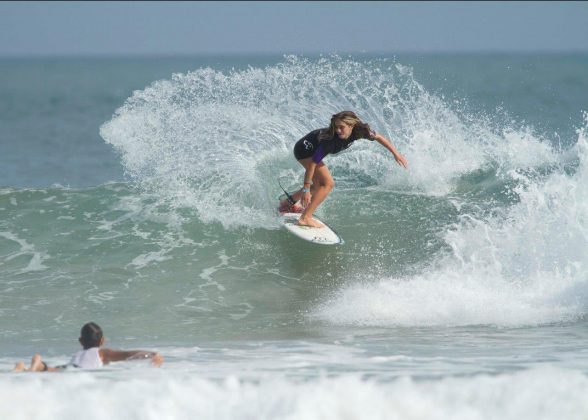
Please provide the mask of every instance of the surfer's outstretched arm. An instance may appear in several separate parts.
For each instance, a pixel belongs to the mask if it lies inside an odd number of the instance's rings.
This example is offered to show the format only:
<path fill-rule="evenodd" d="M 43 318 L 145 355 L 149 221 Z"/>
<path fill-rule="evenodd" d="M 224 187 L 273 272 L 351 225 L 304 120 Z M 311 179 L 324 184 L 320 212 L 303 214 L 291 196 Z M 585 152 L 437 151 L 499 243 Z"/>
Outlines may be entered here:
<path fill-rule="evenodd" d="M 395 149 L 390 140 L 389 140 L 381 134 L 377 134 L 372 138 L 383 146 L 392 153 L 397 163 L 407 169 L 408 164 L 407 160 Z"/>

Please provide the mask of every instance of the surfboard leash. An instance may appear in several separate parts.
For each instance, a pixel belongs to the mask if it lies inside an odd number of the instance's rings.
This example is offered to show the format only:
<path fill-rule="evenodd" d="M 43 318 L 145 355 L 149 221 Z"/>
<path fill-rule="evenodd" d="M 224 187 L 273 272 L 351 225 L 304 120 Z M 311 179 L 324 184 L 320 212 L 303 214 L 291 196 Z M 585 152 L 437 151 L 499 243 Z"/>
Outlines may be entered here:
<path fill-rule="evenodd" d="M 291 205 L 293 205 L 295 204 L 295 200 L 293 198 L 283 187 L 278 177 L 278 183 L 281 189 L 283 190 L 287 197 L 288 201 Z"/>

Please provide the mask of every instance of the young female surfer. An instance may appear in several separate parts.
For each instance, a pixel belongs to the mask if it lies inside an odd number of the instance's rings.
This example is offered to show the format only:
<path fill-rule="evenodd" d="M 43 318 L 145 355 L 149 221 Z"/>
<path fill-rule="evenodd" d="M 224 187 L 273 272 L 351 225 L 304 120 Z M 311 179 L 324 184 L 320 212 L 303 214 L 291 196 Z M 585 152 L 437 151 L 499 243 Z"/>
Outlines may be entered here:
<path fill-rule="evenodd" d="M 328 154 L 335 154 L 350 147 L 354 141 L 363 138 L 371 140 L 375 140 L 391 152 L 398 164 L 406 168 L 408 164 L 405 158 L 396 150 L 388 139 L 370 129 L 369 125 L 361 121 L 353 111 L 343 111 L 332 116 L 329 127 L 312 131 L 296 142 L 294 149 L 294 156 L 305 169 L 303 188 L 298 191 L 291 196 L 294 201 L 300 200 L 304 209 L 298 221 L 300 225 L 312 227 L 323 227 L 320 223 L 313 220 L 312 216 L 317 207 L 323 202 L 335 185 L 333 178 L 323 160 Z M 288 205 L 287 201 L 280 204 L 281 211 Z"/>

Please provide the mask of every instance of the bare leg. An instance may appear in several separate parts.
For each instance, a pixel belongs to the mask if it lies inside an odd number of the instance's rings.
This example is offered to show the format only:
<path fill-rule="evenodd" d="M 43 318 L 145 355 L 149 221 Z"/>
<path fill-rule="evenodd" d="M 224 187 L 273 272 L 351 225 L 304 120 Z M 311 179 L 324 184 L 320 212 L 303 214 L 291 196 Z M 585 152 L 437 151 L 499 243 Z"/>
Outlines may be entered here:
<path fill-rule="evenodd" d="M 280 211 L 287 211 L 291 212 L 302 213 L 303 208 L 300 206 L 299 202 L 302 198 L 303 194 L 302 189 L 300 189 L 290 195 L 294 203 L 298 204 L 295 206 L 289 203 L 286 203 L 286 199 L 280 202 Z M 298 161 L 306 169 L 308 164 L 312 161 L 309 157 Z M 310 188 L 311 194 L 314 195 L 317 190 L 317 184 L 313 182 Z M 325 166 L 322 162 L 319 166 Z M 313 176 L 313 181 L 315 178 Z"/>
<path fill-rule="evenodd" d="M 36 353 L 31 360 L 31 366 L 26 370 L 24 362 L 18 362 L 14 367 L 13 372 L 58 372 L 62 370 L 63 366 L 54 367 L 50 367 L 41 359 L 41 355 Z"/>
<path fill-rule="evenodd" d="M 32 357 L 30 366 L 27 370 L 23 361 L 17 362 L 12 372 L 24 372 L 22 371 L 31 372 L 44 371 L 46 365 L 42 362 L 40 354 L 36 354 Z"/>
<path fill-rule="evenodd" d="M 39 354 L 35 354 L 32 358 L 30 368 L 27 370 L 37 372 L 46 370 L 46 365 L 43 364 L 41 357 Z"/>
<path fill-rule="evenodd" d="M 313 220 L 312 216 L 314 212 L 325 199 L 332 190 L 335 184 L 333 179 L 327 167 L 322 162 L 316 166 L 313 178 L 313 184 L 311 188 L 312 198 L 310 203 L 304 210 L 298 222 L 299 225 L 314 227 L 319 228 L 324 227 L 324 225 Z M 308 163 L 303 161 L 302 159 L 301 164 Z"/>
<path fill-rule="evenodd" d="M 41 356 L 38 354 L 36 354 L 32 357 L 30 367 L 26 370 L 24 362 L 20 362 L 16 363 L 15 368 L 14 366 L 13 372 L 45 372 L 43 371 L 54 372 L 62 370 L 60 367 L 56 368 L 52 367 L 48 367 L 42 360 Z"/>

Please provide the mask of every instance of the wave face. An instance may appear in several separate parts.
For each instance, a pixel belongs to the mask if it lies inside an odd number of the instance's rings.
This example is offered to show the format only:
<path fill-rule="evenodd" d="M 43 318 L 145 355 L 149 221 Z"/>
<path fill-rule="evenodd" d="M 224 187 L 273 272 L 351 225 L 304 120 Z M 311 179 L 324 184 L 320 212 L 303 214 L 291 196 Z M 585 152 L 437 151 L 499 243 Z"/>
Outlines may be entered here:
<path fill-rule="evenodd" d="M 120 153 L 125 170 L 142 188 L 175 208 L 191 208 L 204 225 L 217 224 L 228 230 L 277 228 L 274 212 L 278 178 L 295 188 L 303 173 L 290 152 L 295 141 L 310 130 L 327 125 L 330 114 L 349 108 L 394 142 L 410 163 L 409 171 L 399 170 L 386 150 L 371 142 L 358 142 L 352 149 L 326 160 L 338 185 L 334 194 L 318 213 L 333 223 L 350 226 L 344 235 L 356 242 L 347 257 L 361 269 L 341 271 L 342 288 L 335 291 L 314 310 L 312 315 L 335 324 L 378 325 L 469 325 L 473 324 L 528 325 L 576 319 L 584 317 L 586 227 L 583 216 L 587 200 L 585 189 L 585 125 L 578 130 L 576 139 L 551 138 L 505 116 L 472 115 L 463 103 L 447 103 L 442 97 L 429 93 L 415 79 L 412 69 L 389 60 L 360 61 L 338 57 L 309 60 L 293 56 L 276 65 L 224 73 L 208 68 L 174 76 L 135 93 L 101 129 L 101 136 Z M 367 244 L 358 245 L 362 232 L 371 235 L 371 252 L 362 259 L 356 256 Z M 378 226 L 378 232 L 362 230 L 364 226 Z"/>

